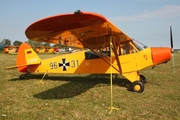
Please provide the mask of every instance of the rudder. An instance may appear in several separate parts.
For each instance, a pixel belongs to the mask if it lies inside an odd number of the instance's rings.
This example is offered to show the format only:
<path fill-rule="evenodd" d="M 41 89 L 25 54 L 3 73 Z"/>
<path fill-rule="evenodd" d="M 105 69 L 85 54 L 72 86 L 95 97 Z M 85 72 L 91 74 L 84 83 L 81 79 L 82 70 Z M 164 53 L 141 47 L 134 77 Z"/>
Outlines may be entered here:
<path fill-rule="evenodd" d="M 29 72 L 28 69 L 28 65 L 40 64 L 41 60 L 37 54 L 35 52 L 30 45 L 26 43 L 22 43 L 19 48 L 18 51 L 17 59 L 16 61 L 16 65 L 19 71 L 22 72 L 26 73 Z"/>

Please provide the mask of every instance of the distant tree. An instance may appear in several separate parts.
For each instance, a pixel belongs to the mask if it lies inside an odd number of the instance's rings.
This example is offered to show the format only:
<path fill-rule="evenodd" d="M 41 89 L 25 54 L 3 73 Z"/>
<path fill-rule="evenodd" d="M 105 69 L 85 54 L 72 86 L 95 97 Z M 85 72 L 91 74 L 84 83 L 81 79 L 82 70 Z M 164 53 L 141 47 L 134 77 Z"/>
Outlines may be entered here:
<path fill-rule="evenodd" d="M 42 46 L 42 42 L 38 42 L 30 40 L 27 41 L 27 42 L 30 46 L 35 47 L 37 47 Z"/>
<path fill-rule="evenodd" d="M 60 44 L 55 44 L 51 46 L 60 48 L 67 47 Z"/>
<path fill-rule="evenodd" d="M 17 40 L 14 42 L 13 41 L 13 45 L 16 46 L 20 46 L 22 42 Z"/>
<path fill-rule="evenodd" d="M 46 42 L 42 43 L 42 46 L 50 47 L 50 43 L 44 43 Z"/>
<path fill-rule="evenodd" d="M 1 42 L 1 44 L 10 46 L 11 44 L 11 40 L 7 39 L 3 39 Z"/>

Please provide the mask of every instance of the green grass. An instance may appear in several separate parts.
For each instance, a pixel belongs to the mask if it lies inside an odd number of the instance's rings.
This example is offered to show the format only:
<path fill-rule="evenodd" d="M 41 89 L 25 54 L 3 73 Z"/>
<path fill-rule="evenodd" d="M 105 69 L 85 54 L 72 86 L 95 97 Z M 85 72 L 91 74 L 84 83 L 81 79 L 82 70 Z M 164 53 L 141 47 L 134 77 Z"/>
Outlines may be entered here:
<path fill-rule="evenodd" d="M 0 54 L 3 54 L 5 52 L 2 50 L 0 50 Z"/>
<path fill-rule="evenodd" d="M 16 70 L 4 70 L 5 67 L 15 65 L 16 55 L 12 55 L 0 54 L 0 112 L 0 116 L 2 120 L 63 120 L 84 120 L 131 120 L 144 120 L 148 119 L 150 120 L 167 119 L 165 120 L 179 119 L 180 117 L 179 110 L 180 112 L 180 79 L 179 75 L 180 71 L 180 54 L 175 54 L 175 65 L 176 73 L 174 76 L 172 66 L 172 61 L 158 66 L 153 69 L 149 68 L 139 72 L 147 77 L 147 84 L 145 84 L 145 91 L 142 93 L 135 93 L 128 90 L 126 86 L 129 82 L 121 76 L 113 79 L 113 106 L 120 109 L 119 110 L 115 110 L 110 114 L 108 107 L 110 107 L 110 94 L 109 75 L 91 75 L 87 74 L 71 75 L 73 74 L 66 75 L 56 74 L 47 76 L 44 81 L 44 84 L 38 84 L 39 80 L 41 79 L 42 75 L 33 75 L 29 76 L 29 79 L 21 80 L 19 78 L 20 73 Z M 51 54 L 40 54 L 40 57 L 43 58 L 55 56 Z"/>

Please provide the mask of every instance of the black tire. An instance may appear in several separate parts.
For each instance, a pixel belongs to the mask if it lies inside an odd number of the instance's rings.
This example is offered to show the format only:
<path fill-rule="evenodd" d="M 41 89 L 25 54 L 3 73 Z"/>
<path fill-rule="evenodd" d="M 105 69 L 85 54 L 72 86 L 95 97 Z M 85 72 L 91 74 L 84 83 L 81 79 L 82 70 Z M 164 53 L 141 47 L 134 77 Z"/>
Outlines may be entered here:
<path fill-rule="evenodd" d="M 132 83 L 132 91 L 139 93 L 142 93 L 144 90 L 144 84 L 140 81 L 136 81 Z"/>
<path fill-rule="evenodd" d="M 26 76 L 26 74 L 23 74 L 19 76 L 20 79 L 24 79 Z"/>
<path fill-rule="evenodd" d="M 140 80 L 144 85 L 146 82 L 146 77 L 144 75 L 140 75 Z"/>
<path fill-rule="evenodd" d="M 24 79 L 27 78 L 28 75 L 29 77 L 30 73 L 25 73 L 27 74 L 23 74 L 19 76 L 20 79 Z"/>

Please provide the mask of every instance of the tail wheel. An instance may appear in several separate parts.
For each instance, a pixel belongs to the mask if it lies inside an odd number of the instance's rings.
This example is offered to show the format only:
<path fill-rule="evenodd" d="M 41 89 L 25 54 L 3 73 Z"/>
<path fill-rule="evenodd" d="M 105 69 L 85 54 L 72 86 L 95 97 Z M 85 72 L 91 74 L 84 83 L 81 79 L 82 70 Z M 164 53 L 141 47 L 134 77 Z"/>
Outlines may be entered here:
<path fill-rule="evenodd" d="M 146 77 L 144 75 L 140 75 L 140 80 L 144 85 L 146 82 Z"/>
<path fill-rule="evenodd" d="M 27 74 L 23 74 L 19 76 L 20 79 L 24 79 L 31 73 L 25 73 Z"/>
<path fill-rule="evenodd" d="M 132 83 L 132 91 L 139 93 L 142 93 L 144 90 L 144 84 L 140 81 L 136 81 Z"/>
<path fill-rule="evenodd" d="M 23 74 L 18 77 L 22 80 L 23 79 L 25 79 L 26 75 L 27 74 Z"/>

